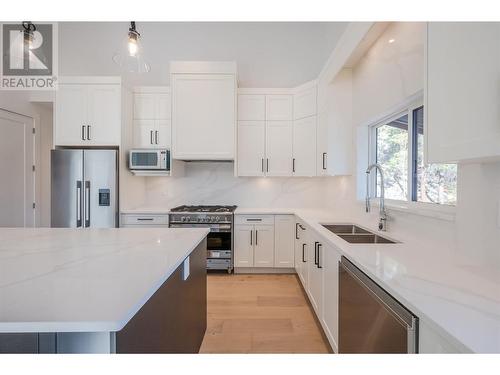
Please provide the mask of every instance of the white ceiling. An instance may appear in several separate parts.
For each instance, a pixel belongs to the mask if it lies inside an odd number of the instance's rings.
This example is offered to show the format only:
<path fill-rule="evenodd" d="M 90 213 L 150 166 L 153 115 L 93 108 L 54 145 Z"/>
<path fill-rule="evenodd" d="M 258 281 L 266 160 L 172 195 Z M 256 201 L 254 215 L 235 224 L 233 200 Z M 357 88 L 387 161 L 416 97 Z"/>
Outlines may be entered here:
<path fill-rule="evenodd" d="M 151 67 L 151 72 L 142 76 L 132 75 L 123 76 L 125 81 L 134 85 L 169 85 L 169 62 L 173 60 L 233 60 L 237 62 L 239 87 L 291 87 L 316 78 L 348 23 L 335 22 L 327 23 L 302 22 L 272 23 L 171 23 L 147 23 L 137 22 L 137 27 L 142 36 L 144 54 Z M 59 24 L 59 75 L 119 75 L 121 70 L 112 62 L 112 56 L 127 35 L 128 23 L 107 22 L 67 22 Z"/>

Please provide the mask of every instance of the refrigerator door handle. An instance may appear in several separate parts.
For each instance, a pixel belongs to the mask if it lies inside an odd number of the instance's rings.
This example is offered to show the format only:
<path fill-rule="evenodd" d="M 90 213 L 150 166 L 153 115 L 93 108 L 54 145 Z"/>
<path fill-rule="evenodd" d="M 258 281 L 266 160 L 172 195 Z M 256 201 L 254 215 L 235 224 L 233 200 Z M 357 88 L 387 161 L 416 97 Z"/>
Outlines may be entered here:
<path fill-rule="evenodd" d="M 81 208 L 82 200 L 82 181 L 77 181 L 77 186 L 76 188 L 77 192 L 76 201 L 77 199 L 76 216 L 76 226 L 77 228 L 82 226 L 82 206 Z"/>
<path fill-rule="evenodd" d="M 85 181 L 85 199 L 86 203 L 85 214 L 85 227 L 90 227 L 90 181 Z"/>

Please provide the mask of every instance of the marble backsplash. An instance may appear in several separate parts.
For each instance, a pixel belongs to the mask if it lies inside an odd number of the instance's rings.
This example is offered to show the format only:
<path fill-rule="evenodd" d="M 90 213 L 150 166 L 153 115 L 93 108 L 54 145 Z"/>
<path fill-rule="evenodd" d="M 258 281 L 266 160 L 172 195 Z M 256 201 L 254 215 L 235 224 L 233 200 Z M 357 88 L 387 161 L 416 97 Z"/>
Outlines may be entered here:
<path fill-rule="evenodd" d="M 325 190 L 328 178 L 319 177 L 311 178 L 279 177 L 234 177 L 234 163 L 214 162 L 190 162 L 185 164 L 185 176 L 168 178 L 162 177 L 151 177 L 146 180 L 146 194 L 144 206 L 152 208 L 169 208 L 184 204 L 208 204 L 237 205 L 241 207 L 271 207 L 318 208 L 324 205 Z"/>

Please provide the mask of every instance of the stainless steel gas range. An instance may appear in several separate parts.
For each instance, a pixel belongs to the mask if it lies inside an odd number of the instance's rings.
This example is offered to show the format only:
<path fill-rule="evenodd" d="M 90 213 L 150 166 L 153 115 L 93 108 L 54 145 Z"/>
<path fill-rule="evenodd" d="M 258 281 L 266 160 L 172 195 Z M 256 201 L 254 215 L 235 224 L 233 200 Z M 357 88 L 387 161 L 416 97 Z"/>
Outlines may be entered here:
<path fill-rule="evenodd" d="M 199 228 L 201 227 L 210 228 L 210 232 L 207 237 L 207 270 L 227 270 L 229 274 L 233 269 L 234 227 L 234 211 L 237 206 L 187 206 L 183 205 L 172 209 L 169 215 L 169 227 L 174 228 Z"/>

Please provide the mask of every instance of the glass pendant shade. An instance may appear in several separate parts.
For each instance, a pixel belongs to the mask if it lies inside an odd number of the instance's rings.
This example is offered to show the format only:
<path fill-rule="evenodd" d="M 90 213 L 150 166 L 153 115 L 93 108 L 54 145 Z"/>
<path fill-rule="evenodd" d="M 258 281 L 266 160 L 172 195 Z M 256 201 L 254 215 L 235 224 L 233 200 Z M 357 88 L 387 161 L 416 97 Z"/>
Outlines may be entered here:
<path fill-rule="evenodd" d="M 140 39 L 141 37 L 135 28 L 135 22 L 132 22 L 127 37 L 123 39 L 117 52 L 115 52 L 112 59 L 118 65 L 119 65 L 124 72 L 133 73 L 146 73 L 150 71 L 150 66 L 144 59 L 142 53 L 142 47 Z"/>

